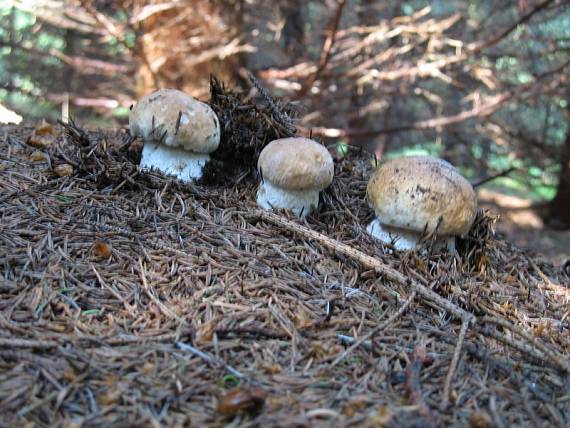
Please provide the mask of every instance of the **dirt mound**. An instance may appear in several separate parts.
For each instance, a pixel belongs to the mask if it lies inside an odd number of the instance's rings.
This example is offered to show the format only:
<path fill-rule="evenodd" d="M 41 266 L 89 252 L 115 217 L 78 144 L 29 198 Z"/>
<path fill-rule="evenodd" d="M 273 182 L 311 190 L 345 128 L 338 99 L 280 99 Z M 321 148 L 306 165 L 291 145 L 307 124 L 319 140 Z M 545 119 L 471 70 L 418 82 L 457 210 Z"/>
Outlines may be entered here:
<path fill-rule="evenodd" d="M 366 235 L 365 227 L 372 214 L 364 198 L 370 165 L 350 156 L 337 164 L 335 182 L 323 195 L 319 212 L 302 221 L 255 209 L 255 181 L 243 181 L 230 188 L 180 183 L 156 173 L 141 172 L 133 162 L 138 150 L 119 132 L 79 132 L 77 128 L 52 128 L 54 140 L 34 143 L 32 127 L 6 127 L 0 137 L 0 400 L 2 426 L 72 426 L 222 426 L 235 416 L 234 426 L 424 426 L 523 426 L 537 424 L 564 426 L 570 422 L 569 377 L 570 327 L 568 278 L 551 266 L 534 261 L 492 234 L 493 216 L 482 211 L 469 237 L 461 244 L 459 255 L 442 254 L 394 253 Z"/>

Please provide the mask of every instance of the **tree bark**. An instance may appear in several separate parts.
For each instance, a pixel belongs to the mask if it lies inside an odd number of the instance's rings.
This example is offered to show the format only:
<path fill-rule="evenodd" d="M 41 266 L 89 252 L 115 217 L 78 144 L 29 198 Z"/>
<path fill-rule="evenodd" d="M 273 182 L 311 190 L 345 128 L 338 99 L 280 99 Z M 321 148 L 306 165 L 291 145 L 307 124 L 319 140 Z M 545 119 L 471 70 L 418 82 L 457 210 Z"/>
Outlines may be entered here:
<path fill-rule="evenodd" d="M 567 132 L 565 143 L 561 150 L 561 166 L 562 168 L 559 177 L 559 181 L 556 195 L 553 200 L 549 203 L 546 221 L 547 225 L 553 228 L 560 229 L 570 229 L 570 129 Z"/>
<path fill-rule="evenodd" d="M 293 64 L 300 61 L 303 57 L 306 51 L 305 43 L 303 7 L 305 2 L 301 0 L 290 0 L 280 4 L 281 12 L 285 20 L 285 24 L 282 31 L 282 35 L 286 52 L 292 60 Z"/>
<path fill-rule="evenodd" d="M 351 116 L 348 122 L 349 128 L 360 129 L 364 129 L 368 127 L 368 116 L 363 114 L 362 111 L 370 102 L 372 93 L 371 87 L 354 87 L 350 96 L 350 108 Z M 358 3 L 359 8 L 357 13 L 358 25 L 365 26 L 371 26 L 378 22 L 379 18 L 378 14 L 374 11 L 375 2 L 372 0 L 363 0 Z M 349 139 L 349 143 L 354 146 L 360 146 L 369 152 L 375 152 L 376 148 L 384 142 L 386 136 L 381 136 L 382 142 L 378 141 L 378 138 L 374 138 L 364 141 L 355 141 L 355 139 Z M 361 53 L 361 61 L 365 60 L 365 54 Z M 358 37 L 361 41 L 362 36 Z M 385 114 L 383 117 L 385 123 Z"/>
<path fill-rule="evenodd" d="M 241 65 L 240 51 L 241 15 L 240 1 L 232 5 L 222 2 L 213 2 L 206 0 L 198 0 L 162 10 L 142 19 L 139 25 L 135 51 L 137 91 L 138 96 L 160 88 L 177 88 L 199 98 L 206 99 L 209 94 L 209 78 L 212 73 L 225 83 L 238 78 Z M 143 0 L 138 2 L 134 9 L 134 17 L 144 13 L 144 7 L 160 5 L 156 0 Z"/>

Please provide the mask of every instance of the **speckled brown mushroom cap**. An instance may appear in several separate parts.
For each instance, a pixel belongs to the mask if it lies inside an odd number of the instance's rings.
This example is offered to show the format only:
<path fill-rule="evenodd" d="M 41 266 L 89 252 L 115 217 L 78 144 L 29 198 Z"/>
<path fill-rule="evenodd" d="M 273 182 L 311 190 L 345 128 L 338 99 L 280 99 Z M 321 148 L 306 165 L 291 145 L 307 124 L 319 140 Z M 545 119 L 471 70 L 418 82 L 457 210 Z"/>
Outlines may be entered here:
<path fill-rule="evenodd" d="M 258 169 L 263 173 L 263 178 L 268 180 L 273 184 L 287 190 L 295 190 L 324 189 L 331 184 L 334 174 L 334 165 L 332 157 L 326 148 L 320 144 L 310 139 L 298 137 L 293 137 L 275 140 L 268 144 L 262 151 L 258 160 Z"/>
<path fill-rule="evenodd" d="M 465 235 L 469 230 L 476 216 L 477 202 L 475 193 L 470 183 L 449 163 L 441 159 L 428 156 L 413 156 L 394 159 L 383 164 L 375 171 L 368 184 L 367 195 L 381 223 L 390 226 L 420 232 L 427 226 L 427 232 L 433 232 L 441 217 L 441 223 L 437 231 L 438 235 Z"/>
<path fill-rule="evenodd" d="M 162 139 L 165 145 L 182 148 L 189 151 L 199 153 L 210 153 L 217 149 L 220 141 L 220 127 L 218 118 L 210 106 L 197 100 L 181 91 L 173 89 L 162 89 L 142 97 L 134 106 L 129 113 L 129 124 L 131 135 L 141 137 L 146 141 L 158 141 Z"/>

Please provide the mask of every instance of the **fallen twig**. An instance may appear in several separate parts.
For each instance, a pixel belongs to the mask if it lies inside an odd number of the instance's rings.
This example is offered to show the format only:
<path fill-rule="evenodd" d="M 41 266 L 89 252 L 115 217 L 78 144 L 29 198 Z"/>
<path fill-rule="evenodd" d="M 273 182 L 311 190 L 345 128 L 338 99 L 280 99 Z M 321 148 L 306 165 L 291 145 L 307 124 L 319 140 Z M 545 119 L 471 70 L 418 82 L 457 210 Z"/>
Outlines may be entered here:
<path fill-rule="evenodd" d="M 331 51 L 334 45 L 344 6 L 345 6 L 346 0 L 337 0 L 337 7 L 335 13 L 332 18 L 328 32 L 328 34 L 323 45 L 318 65 L 315 71 L 307 80 L 303 85 L 298 93 L 298 97 L 302 97 L 308 93 L 317 79 L 328 63 Z"/>
<path fill-rule="evenodd" d="M 561 356 L 547 347 L 546 345 L 538 340 L 529 333 L 506 320 L 487 316 L 482 318 L 478 321 L 482 324 L 492 324 L 500 326 L 523 338 L 534 346 L 541 353 L 534 352 L 532 356 L 536 358 L 550 360 L 551 364 L 560 369 L 565 371 L 570 375 L 570 363 Z M 502 335 L 498 332 L 495 332 L 494 337 L 505 336 L 500 340 L 504 342 L 509 339 L 507 336 Z M 525 345 L 524 349 L 517 348 L 522 352 L 528 353 L 528 349 Z"/>
<path fill-rule="evenodd" d="M 478 187 L 482 185 L 498 178 L 503 177 L 508 175 L 512 172 L 517 170 L 517 168 L 515 167 L 511 167 L 507 169 L 481 179 L 473 183 L 472 184 L 473 187 Z"/>
<path fill-rule="evenodd" d="M 468 322 L 464 321 L 461 326 L 460 332 L 457 341 L 453 356 L 451 362 L 445 381 L 443 393 L 443 397 L 440 408 L 444 410 L 448 407 L 451 385 L 455 371 L 457 367 L 463 346 L 468 327 L 469 327 Z"/>
<path fill-rule="evenodd" d="M 182 350 L 187 351 L 200 358 L 209 364 L 216 368 L 222 367 L 230 373 L 238 378 L 242 379 L 246 377 L 244 375 L 236 369 L 229 365 L 224 362 L 217 359 L 213 356 L 190 345 L 186 344 L 182 342 L 176 342 L 176 347 Z"/>
<path fill-rule="evenodd" d="M 283 113 L 274 100 L 267 92 L 263 87 L 259 81 L 252 73 L 248 73 L 248 77 L 250 81 L 254 86 L 263 99 L 267 102 L 269 108 L 274 119 L 280 122 L 281 124 L 288 132 L 295 133 L 295 128 L 293 124 L 293 120 L 287 115 Z"/>
<path fill-rule="evenodd" d="M 337 339 L 341 342 L 347 344 L 353 344 L 359 340 L 347 335 L 337 334 Z M 375 351 L 379 346 L 373 346 L 371 339 L 365 341 L 360 344 L 365 349 Z M 447 354 L 436 352 L 428 352 L 427 355 L 432 359 L 436 359 L 446 358 Z M 410 347 L 404 346 L 394 346 L 394 349 L 398 352 L 405 352 L 410 353 L 414 350 Z"/>
<path fill-rule="evenodd" d="M 420 284 L 377 259 L 366 254 L 350 246 L 328 237 L 320 233 L 271 212 L 258 209 L 251 214 L 247 214 L 270 222 L 283 227 L 292 232 L 297 233 L 307 238 L 315 240 L 329 249 L 352 259 L 384 276 L 389 280 L 410 288 L 415 291 L 422 297 L 433 302 L 440 308 L 447 311 L 456 317 L 462 320 L 467 320 L 471 323 L 476 321 L 475 316 L 468 312 L 426 287 Z"/>
<path fill-rule="evenodd" d="M 55 341 L 41 340 L 28 339 L 12 338 L 0 338 L 0 347 L 17 348 L 47 349 L 58 347 L 61 344 Z"/>

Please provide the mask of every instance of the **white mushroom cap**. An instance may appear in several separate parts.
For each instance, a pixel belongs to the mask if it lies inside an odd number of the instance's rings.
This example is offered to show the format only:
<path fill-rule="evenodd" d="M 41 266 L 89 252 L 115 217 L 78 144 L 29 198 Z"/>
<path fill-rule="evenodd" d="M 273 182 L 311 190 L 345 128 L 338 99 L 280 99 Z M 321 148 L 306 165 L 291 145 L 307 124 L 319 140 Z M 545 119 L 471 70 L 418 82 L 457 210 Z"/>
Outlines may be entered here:
<path fill-rule="evenodd" d="M 331 184 L 334 174 L 334 166 L 332 157 L 326 148 L 320 144 L 310 139 L 299 137 L 292 137 L 275 140 L 269 143 L 261 152 L 258 161 L 258 168 L 262 173 L 264 180 L 268 180 L 278 187 L 289 190 L 305 190 L 309 189 L 322 190 Z"/>
<path fill-rule="evenodd" d="M 220 142 L 220 127 L 218 118 L 211 107 L 178 90 L 172 89 L 161 89 L 140 99 L 132 109 L 129 115 L 129 125 L 131 135 L 141 137 L 145 140 L 140 167 L 147 168 L 155 168 L 165 173 L 174 175 L 183 180 L 189 180 L 201 177 L 204 164 L 209 160 L 208 154 L 216 150 Z"/>
<path fill-rule="evenodd" d="M 441 159 L 428 156 L 412 156 L 394 159 L 383 164 L 377 169 L 368 183 L 367 196 L 375 211 L 379 221 L 390 234 L 392 229 L 402 229 L 420 234 L 423 232 L 432 233 L 437 229 L 438 236 L 466 235 L 475 220 L 477 205 L 476 195 L 470 183 L 449 163 Z"/>
<path fill-rule="evenodd" d="M 162 135 L 166 132 L 163 142 L 166 145 L 180 148 L 197 153 L 210 153 L 216 150 L 220 141 L 220 127 L 218 118 L 210 106 L 197 100 L 181 91 L 174 89 L 161 89 L 143 97 L 134 105 L 129 114 L 129 127 L 132 135 L 141 137 L 146 141 L 158 141 L 162 139 Z"/>
<path fill-rule="evenodd" d="M 258 205 L 265 209 L 278 208 L 292 209 L 297 216 L 305 216 L 318 205 L 319 192 L 331 184 L 334 174 L 334 165 L 332 157 L 326 148 L 315 141 L 306 138 L 296 137 L 279 139 L 271 142 L 262 151 L 258 160 L 258 168 L 262 175 L 263 180 L 257 194 Z"/>

